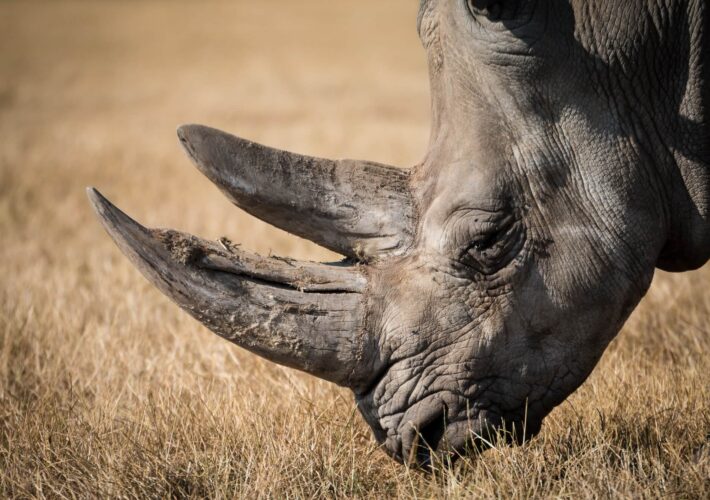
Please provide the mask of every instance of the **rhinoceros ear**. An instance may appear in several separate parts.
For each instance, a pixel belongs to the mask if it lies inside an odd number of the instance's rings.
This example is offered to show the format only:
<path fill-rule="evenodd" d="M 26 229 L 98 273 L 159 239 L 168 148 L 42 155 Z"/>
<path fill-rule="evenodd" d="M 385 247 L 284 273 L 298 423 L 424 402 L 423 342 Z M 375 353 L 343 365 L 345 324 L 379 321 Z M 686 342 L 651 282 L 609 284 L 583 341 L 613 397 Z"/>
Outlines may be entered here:
<path fill-rule="evenodd" d="M 409 173 L 405 170 L 369 162 L 346 160 L 331 160 L 309 157 L 270 148 L 201 125 L 188 125 L 178 128 L 178 136 L 183 146 L 198 168 L 211 180 L 238 206 L 255 216 L 275 226 L 307 239 L 345 256 L 365 261 L 403 253 L 412 241 L 414 229 L 414 213 L 409 184 Z"/>

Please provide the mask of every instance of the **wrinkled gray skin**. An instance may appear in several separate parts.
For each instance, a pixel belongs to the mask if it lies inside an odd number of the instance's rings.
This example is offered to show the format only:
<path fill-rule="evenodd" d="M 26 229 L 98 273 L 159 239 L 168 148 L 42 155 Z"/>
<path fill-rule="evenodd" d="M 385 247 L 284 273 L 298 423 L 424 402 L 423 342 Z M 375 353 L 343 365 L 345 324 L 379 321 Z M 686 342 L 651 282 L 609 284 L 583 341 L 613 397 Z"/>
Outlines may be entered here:
<path fill-rule="evenodd" d="M 429 59 L 433 103 L 433 130 L 425 161 L 408 171 L 365 162 L 321 160 L 274 150 L 202 126 L 184 126 L 177 132 L 195 164 L 239 206 L 257 217 L 347 256 L 340 264 L 316 264 L 261 257 L 171 231 L 148 230 L 135 223 L 94 190 L 89 195 L 111 236 L 148 278 L 187 311 L 222 336 L 262 356 L 351 388 L 360 410 L 384 448 L 400 462 L 428 465 L 431 450 L 450 458 L 486 441 L 498 430 L 517 440 L 536 434 L 545 416 L 584 381 L 648 287 L 656 267 L 679 272 L 699 267 L 710 258 L 710 186 L 709 149 L 710 66 L 703 64 L 708 55 L 710 22 L 704 1 L 598 0 L 424 0 L 417 25 Z"/>

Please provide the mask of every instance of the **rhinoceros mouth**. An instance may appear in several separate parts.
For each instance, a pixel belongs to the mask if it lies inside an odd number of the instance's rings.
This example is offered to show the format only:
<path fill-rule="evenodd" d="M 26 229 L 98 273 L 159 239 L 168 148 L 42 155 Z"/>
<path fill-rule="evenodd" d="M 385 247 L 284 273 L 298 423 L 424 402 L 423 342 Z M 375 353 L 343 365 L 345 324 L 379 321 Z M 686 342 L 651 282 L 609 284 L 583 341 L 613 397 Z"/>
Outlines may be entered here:
<path fill-rule="evenodd" d="M 384 415 L 378 414 L 374 407 L 363 404 L 363 400 L 359 401 L 361 411 L 375 433 L 376 438 L 386 452 L 396 460 L 407 465 L 429 470 L 441 464 L 449 464 L 463 457 L 475 456 L 490 448 L 510 444 L 522 444 L 533 438 L 540 430 L 543 417 L 539 415 L 498 412 L 494 405 L 485 402 L 488 396 L 482 392 L 471 398 L 449 391 L 439 391 L 409 405 L 403 412 Z"/>
<path fill-rule="evenodd" d="M 401 449 L 391 453 L 396 459 L 411 466 L 419 467 L 428 470 L 440 463 L 445 464 L 453 462 L 463 457 L 471 457 L 500 445 L 523 444 L 539 433 L 542 423 L 516 421 L 504 422 L 494 416 L 491 420 L 479 416 L 475 418 L 461 418 L 450 421 L 446 420 L 446 409 L 424 424 L 416 427 L 411 431 L 406 444 L 403 442 Z"/>

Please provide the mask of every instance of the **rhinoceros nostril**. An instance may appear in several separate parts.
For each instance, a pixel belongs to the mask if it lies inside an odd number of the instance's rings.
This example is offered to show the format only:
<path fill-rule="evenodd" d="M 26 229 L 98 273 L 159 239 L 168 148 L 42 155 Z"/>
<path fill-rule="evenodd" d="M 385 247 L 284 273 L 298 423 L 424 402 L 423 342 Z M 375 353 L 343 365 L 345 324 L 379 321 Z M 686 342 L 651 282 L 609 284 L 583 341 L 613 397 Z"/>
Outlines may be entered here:
<path fill-rule="evenodd" d="M 445 405 L 444 407 L 432 412 L 429 417 L 423 419 L 418 422 L 410 421 L 409 426 L 402 435 L 402 458 L 404 462 L 411 466 L 429 469 L 433 466 L 433 458 L 432 453 L 437 451 L 444 437 L 447 425 L 447 409 Z"/>
<path fill-rule="evenodd" d="M 416 456 L 416 463 L 423 467 L 428 468 L 432 466 L 432 451 L 436 451 L 444 435 L 446 427 L 446 418 L 444 411 L 440 416 L 418 430 L 418 439 L 413 452 Z"/>

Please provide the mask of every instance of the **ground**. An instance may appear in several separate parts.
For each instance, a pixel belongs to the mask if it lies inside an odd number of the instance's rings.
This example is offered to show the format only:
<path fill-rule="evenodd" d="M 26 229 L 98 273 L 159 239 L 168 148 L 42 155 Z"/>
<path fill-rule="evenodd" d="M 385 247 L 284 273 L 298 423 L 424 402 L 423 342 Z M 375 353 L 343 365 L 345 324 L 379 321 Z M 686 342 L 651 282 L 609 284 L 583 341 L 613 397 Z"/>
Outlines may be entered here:
<path fill-rule="evenodd" d="M 0 356 L 0 497 L 163 497 L 167 496 L 414 497 L 704 497 L 710 487 L 710 267 L 681 275 L 658 273 L 651 290 L 587 382 L 548 418 L 541 435 L 522 447 L 495 449 L 459 464 L 454 470 L 426 476 L 399 466 L 377 448 L 347 391 L 261 360 L 210 334 L 151 287 L 117 250 L 96 221 L 84 194 L 85 186 L 96 185 L 123 208 L 147 225 L 176 228 L 211 238 L 225 236 L 251 250 L 310 259 L 333 258 L 327 251 L 267 226 L 231 206 L 186 160 L 173 133 L 178 123 L 202 122 L 276 147 L 325 156 L 362 158 L 405 166 L 421 159 L 428 136 L 428 85 L 424 55 L 415 34 L 416 0 L 333 2 L 328 0 L 200 1 L 4 1 L 0 2 Z"/>

